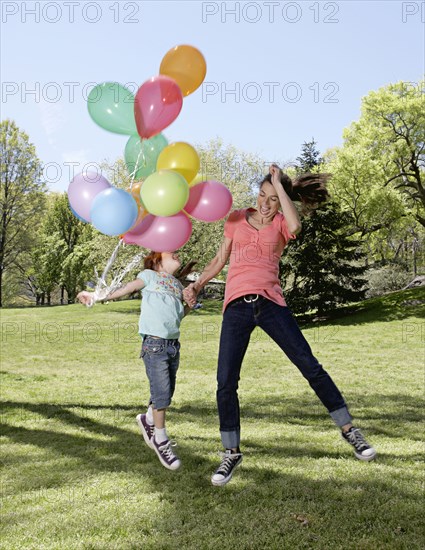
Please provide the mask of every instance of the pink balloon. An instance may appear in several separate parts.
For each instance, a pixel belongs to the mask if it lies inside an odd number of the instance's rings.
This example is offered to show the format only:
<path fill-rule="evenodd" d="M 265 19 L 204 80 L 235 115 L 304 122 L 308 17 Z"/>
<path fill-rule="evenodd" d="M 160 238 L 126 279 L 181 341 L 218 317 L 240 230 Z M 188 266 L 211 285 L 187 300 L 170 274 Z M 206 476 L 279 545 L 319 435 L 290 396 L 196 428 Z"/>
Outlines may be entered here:
<path fill-rule="evenodd" d="M 128 244 L 135 244 L 142 247 L 159 252 L 172 252 L 180 248 L 189 240 L 192 230 L 192 223 L 186 214 L 180 212 L 172 216 L 161 217 L 150 214 L 146 216 L 143 220 L 130 231 L 123 235 L 124 242 Z"/>
<path fill-rule="evenodd" d="M 184 208 L 185 211 L 196 219 L 207 222 L 212 222 L 217 221 L 223 218 L 230 212 L 232 205 L 232 196 L 228 188 L 223 184 L 217 181 L 211 180 L 207 180 L 190 187 L 189 199 Z"/>
<path fill-rule="evenodd" d="M 94 198 L 102 191 L 111 187 L 111 185 L 106 178 L 95 172 L 83 172 L 76 175 L 69 184 L 68 191 L 68 196 L 69 202 L 74 211 L 82 218 L 90 223 L 91 220 L 90 211 Z"/>
<path fill-rule="evenodd" d="M 171 78 L 163 75 L 159 75 L 150 79 L 140 86 L 135 98 L 134 105 L 135 119 L 138 132 L 141 138 L 145 138 L 149 139 L 160 132 L 174 121 L 180 113 L 183 102 L 182 92 L 176 82 Z"/>

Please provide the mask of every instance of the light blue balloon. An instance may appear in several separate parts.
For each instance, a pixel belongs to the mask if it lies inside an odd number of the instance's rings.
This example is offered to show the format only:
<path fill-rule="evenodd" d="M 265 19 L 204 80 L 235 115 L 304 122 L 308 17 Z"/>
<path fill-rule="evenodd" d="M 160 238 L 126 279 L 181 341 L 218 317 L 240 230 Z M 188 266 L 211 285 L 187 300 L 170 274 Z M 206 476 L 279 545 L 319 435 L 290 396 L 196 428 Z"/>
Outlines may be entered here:
<path fill-rule="evenodd" d="M 97 194 L 92 203 L 90 213 L 92 225 L 102 233 L 111 236 L 117 236 L 125 233 L 135 224 L 138 214 L 138 206 L 131 194 L 121 189 L 111 187 Z"/>

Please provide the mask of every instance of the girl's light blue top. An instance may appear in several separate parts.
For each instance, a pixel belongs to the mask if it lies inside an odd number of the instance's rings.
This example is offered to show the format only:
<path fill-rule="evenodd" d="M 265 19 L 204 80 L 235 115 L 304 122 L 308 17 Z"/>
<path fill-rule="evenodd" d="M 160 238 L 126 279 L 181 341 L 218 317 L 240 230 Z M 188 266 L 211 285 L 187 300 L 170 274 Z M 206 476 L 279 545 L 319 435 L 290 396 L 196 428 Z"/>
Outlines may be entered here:
<path fill-rule="evenodd" d="M 178 339 L 180 335 L 180 323 L 184 316 L 183 295 L 183 285 L 173 276 L 165 272 L 159 272 L 147 269 L 139 273 L 137 277 L 141 279 L 145 285 L 141 291 L 142 295 L 141 313 L 139 321 L 139 333 L 142 335 L 150 335 L 160 337 L 166 339 Z"/>

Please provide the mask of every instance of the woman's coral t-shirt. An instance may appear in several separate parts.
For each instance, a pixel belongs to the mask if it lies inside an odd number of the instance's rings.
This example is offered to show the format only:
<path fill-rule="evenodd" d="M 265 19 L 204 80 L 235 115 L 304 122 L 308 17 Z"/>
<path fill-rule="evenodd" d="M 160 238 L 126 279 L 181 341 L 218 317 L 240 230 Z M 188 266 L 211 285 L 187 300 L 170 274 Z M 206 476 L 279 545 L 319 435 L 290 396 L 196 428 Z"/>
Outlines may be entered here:
<path fill-rule="evenodd" d="M 279 279 L 279 261 L 284 248 L 290 239 L 294 239 L 295 235 L 290 233 L 285 217 L 278 211 L 271 224 L 258 230 L 251 226 L 247 220 L 247 212 L 256 210 L 252 208 L 232 211 L 224 225 L 224 235 L 232 240 L 229 268 L 227 276 L 223 312 L 230 301 L 247 294 L 259 294 L 282 306 L 286 305 Z"/>

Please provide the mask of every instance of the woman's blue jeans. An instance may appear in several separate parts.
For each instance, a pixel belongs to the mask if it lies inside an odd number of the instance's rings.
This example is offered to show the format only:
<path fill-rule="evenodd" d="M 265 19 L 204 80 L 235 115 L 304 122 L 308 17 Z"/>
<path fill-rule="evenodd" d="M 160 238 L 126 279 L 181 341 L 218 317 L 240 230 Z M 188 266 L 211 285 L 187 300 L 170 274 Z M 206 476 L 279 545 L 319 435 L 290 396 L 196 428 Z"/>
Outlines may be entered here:
<path fill-rule="evenodd" d="M 352 419 L 342 396 L 332 379 L 313 355 L 310 347 L 300 330 L 288 307 L 281 306 L 259 295 L 258 300 L 248 303 L 244 301 L 230 302 L 224 313 L 220 341 L 217 378 L 217 400 L 220 423 L 221 440 L 225 448 L 238 448 L 240 441 L 240 410 L 237 390 L 242 362 L 253 330 L 257 326 L 263 329 L 278 345 L 298 368 L 328 411 L 336 424 L 340 427 L 350 423 Z"/>

